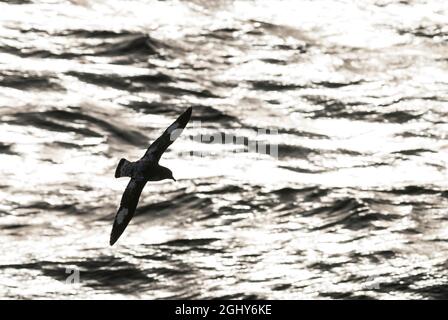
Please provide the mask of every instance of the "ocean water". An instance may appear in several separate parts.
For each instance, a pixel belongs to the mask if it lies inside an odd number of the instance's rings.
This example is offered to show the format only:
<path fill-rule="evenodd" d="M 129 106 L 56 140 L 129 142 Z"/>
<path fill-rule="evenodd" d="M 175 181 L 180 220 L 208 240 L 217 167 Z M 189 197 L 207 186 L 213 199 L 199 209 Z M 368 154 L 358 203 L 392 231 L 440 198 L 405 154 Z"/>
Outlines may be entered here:
<path fill-rule="evenodd" d="M 129 1 L 115 0 L 0 1 L 0 250 L 0 299 L 118 299 L 232 298 L 237 299 L 448 299 L 448 194 L 447 190 L 448 128 L 448 3 L 444 1 L 405 1 L 207 0 Z M 118 242 L 111 248 L 108 243 L 113 220 L 128 179 L 113 178 L 119 158 L 138 159 L 146 149 L 181 112 L 193 106 L 192 122 L 159 162 L 172 169 L 177 180 L 148 183 L 141 196 L 137 213 Z M 272 147 L 268 154 L 250 149 L 246 143 L 220 143 L 205 137 L 235 136 L 247 141 L 263 141 Z"/>

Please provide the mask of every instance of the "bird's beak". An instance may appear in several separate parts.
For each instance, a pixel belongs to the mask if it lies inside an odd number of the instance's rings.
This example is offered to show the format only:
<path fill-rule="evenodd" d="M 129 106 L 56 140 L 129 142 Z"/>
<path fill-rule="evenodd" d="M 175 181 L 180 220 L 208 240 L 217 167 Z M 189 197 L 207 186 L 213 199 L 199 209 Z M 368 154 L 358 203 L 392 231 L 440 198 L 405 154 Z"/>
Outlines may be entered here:
<path fill-rule="evenodd" d="M 177 181 L 172 175 L 171 179 L 172 177 L 172 180 Z"/>

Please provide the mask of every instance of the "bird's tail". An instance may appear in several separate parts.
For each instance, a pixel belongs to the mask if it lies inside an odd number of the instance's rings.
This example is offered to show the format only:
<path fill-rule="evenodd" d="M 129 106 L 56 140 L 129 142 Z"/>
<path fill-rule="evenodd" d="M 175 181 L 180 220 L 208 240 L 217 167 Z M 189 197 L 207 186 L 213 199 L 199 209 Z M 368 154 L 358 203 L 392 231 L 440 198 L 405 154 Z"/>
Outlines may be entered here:
<path fill-rule="evenodd" d="M 132 173 L 133 165 L 133 163 L 123 158 L 120 160 L 115 172 L 115 178 L 126 177 L 131 177 Z"/>

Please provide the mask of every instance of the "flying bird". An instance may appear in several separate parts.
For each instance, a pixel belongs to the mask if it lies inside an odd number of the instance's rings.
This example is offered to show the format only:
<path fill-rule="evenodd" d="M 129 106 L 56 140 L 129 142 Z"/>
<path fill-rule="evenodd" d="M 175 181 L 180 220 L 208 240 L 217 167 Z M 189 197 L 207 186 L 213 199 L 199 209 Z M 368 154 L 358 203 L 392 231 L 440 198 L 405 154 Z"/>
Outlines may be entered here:
<path fill-rule="evenodd" d="M 135 212 L 142 190 L 148 181 L 158 181 L 166 179 L 171 179 L 176 181 L 171 170 L 163 166 L 158 163 L 162 155 L 181 133 L 189 121 L 192 113 L 192 108 L 190 107 L 174 122 L 166 129 L 162 135 L 151 144 L 142 158 L 135 162 L 131 162 L 123 158 L 119 162 L 115 172 L 115 178 L 126 177 L 131 178 L 122 196 L 121 203 L 115 218 L 110 238 L 110 245 L 112 246 L 122 234 L 132 218 Z"/>

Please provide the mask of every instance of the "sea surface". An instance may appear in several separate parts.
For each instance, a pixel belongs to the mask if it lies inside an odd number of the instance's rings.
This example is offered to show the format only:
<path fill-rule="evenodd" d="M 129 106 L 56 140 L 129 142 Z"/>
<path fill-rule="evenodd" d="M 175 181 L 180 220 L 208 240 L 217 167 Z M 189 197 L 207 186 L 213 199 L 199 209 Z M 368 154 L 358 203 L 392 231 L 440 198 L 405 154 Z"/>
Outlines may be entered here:
<path fill-rule="evenodd" d="M 13 1 L 0 1 L 0 298 L 7 299 L 204 299 L 448 299 L 448 2 L 412 0 L 318 1 L 294 0 L 143 0 Z M 185 132 L 166 152 L 159 163 L 172 169 L 177 182 L 169 180 L 146 184 L 135 217 L 113 248 L 108 243 L 113 220 L 128 179 L 114 179 L 115 168 L 121 157 L 136 161 L 172 121 L 191 105 L 193 117 Z M 248 148 L 248 141 L 269 144 L 268 153 Z M 208 137 L 236 137 L 235 143 L 224 143 Z"/>

